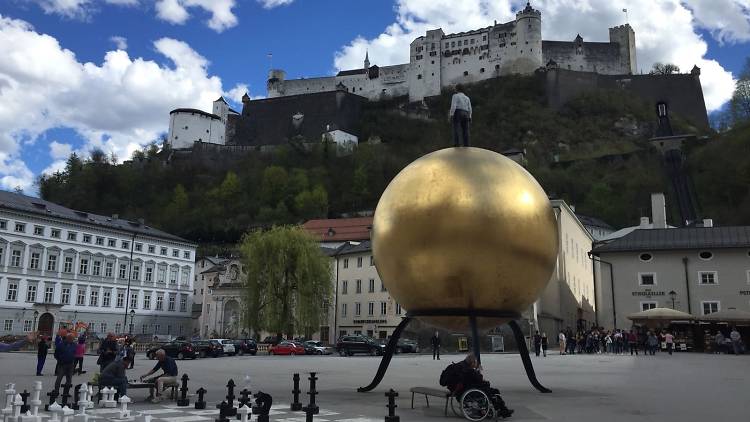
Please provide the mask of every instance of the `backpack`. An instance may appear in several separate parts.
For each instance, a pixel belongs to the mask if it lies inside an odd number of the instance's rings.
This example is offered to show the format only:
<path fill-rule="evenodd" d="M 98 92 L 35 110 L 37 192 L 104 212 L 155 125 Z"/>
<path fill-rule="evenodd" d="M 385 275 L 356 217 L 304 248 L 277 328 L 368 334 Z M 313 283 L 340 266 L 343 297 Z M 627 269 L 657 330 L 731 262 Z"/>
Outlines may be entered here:
<path fill-rule="evenodd" d="M 440 386 L 448 387 L 451 391 L 461 380 L 461 369 L 459 363 L 452 363 L 443 370 L 440 376 L 439 381 Z"/>

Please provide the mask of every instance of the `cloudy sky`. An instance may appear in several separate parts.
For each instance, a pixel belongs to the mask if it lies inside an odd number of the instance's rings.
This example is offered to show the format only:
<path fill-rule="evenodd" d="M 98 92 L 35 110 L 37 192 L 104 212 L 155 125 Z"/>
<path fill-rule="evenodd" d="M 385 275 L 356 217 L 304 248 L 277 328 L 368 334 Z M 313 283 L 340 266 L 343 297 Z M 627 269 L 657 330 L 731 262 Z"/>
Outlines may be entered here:
<path fill-rule="evenodd" d="M 85 154 L 96 146 L 123 159 L 167 130 L 169 110 L 182 106 L 210 110 L 211 102 L 221 94 L 236 103 L 245 91 L 254 97 L 265 95 L 265 76 L 270 66 L 286 69 L 289 78 L 329 75 L 340 69 L 361 67 L 365 51 L 369 51 L 371 63 L 382 65 L 407 62 L 409 41 L 431 28 L 442 27 L 448 34 L 510 20 L 526 1 L 512 0 L 382 0 L 365 2 L 348 0 L 1 0 L 0 5 L 0 189 L 21 188 L 36 195 L 35 177 L 60 168 L 71 151 Z M 638 67 L 646 73 L 654 61 L 673 62 L 686 71 L 696 64 L 702 68 L 702 79 L 708 110 L 717 110 L 730 98 L 735 78 L 750 50 L 750 0 L 535 0 L 531 5 L 542 11 L 544 40 L 571 40 L 579 33 L 589 41 L 607 41 L 608 27 L 624 23 L 627 18 L 636 31 Z"/>

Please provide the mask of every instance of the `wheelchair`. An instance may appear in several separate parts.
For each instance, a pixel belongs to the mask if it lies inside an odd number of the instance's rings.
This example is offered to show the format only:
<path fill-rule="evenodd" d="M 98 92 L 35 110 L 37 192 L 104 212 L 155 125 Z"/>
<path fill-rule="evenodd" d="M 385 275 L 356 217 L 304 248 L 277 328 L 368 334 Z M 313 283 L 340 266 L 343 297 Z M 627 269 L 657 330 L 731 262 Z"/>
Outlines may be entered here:
<path fill-rule="evenodd" d="M 497 413 L 493 405 L 490 397 L 482 390 L 475 388 L 470 388 L 465 391 L 455 400 L 451 399 L 451 409 L 456 416 L 463 417 L 472 422 L 481 421 L 487 419 L 496 419 Z"/>

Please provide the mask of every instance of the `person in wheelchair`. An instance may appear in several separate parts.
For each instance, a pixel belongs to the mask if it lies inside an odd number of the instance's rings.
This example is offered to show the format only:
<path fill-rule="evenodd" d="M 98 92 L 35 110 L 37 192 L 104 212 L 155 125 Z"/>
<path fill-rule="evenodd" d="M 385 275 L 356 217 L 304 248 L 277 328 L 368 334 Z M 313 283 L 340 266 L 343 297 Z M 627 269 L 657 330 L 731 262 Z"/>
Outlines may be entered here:
<path fill-rule="evenodd" d="M 502 398 L 498 389 L 491 387 L 490 383 L 484 379 L 479 365 L 476 356 L 470 353 L 463 361 L 456 363 L 451 363 L 442 373 L 440 379 L 440 385 L 447 387 L 455 397 L 460 399 L 465 391 L 472 389 L 478 389 L 485 393 L 490 399 L 498 415 L 504 418 L 510 417 L 514 411 L 508 408 Z"/>

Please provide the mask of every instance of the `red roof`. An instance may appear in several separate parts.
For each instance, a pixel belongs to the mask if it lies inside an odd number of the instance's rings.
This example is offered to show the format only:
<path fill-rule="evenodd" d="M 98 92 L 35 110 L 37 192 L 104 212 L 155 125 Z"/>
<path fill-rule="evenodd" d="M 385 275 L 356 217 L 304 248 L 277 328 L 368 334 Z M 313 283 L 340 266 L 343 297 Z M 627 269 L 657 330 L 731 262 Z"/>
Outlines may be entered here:
<path fill-rule="evenodd" d="M 373 221 L 373 217 L 360 217 L 356 218 L 324 219 L 309 220 L 302 225 L 307 231 L 316 236 L 323 242 L 364 241 L 370 239 L 370 233 Z"/>

